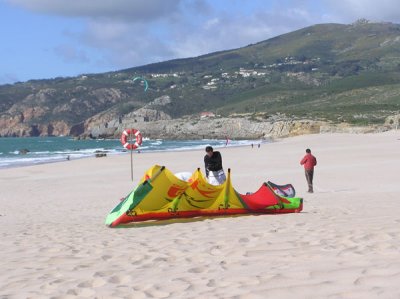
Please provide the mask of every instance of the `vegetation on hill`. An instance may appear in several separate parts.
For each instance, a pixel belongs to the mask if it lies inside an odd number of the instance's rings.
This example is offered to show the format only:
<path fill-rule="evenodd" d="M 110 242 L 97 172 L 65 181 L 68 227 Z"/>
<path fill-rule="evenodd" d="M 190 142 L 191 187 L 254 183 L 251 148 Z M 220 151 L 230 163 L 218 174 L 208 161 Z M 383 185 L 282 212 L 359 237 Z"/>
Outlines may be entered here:
<path fill-rule="evenodd" d="M 58 78 L 47 80 L 37 80 L 0 86 L 0 117 L 7 118 L 22 114 L 22 120 L 31 124 L 42 124 L 61 120 L 71 125 L 80 123 L 93 116 L 108 109 L 116 109 L 120 115 L 127 114 L 164 95 L 171 97 L 171 103 L 157 108 L 176 118 L 204 111 L 212 111 L 225 116 L 235 113 L 248 113 L 263 112 L 270 115 L 281 113 L 297 118 L 310 118 L 362 124 L 381 123 L 386 116 L 400 111 L 400 25 L 389 23 L 370 23 L 363 20 L 350 25 L 334 24 L 322 24 L 309 27 L 238 49 L 213 53 L 193 58 L 172 60 L 103 74 L 88 74 L 70 78 Z M 145 77 L 150 85 L 145 93 L 139 81 L 132 83 L 132 78 L 139 75 Z M 30 108 L 34 110 L 27 119 L 23 112 Z"/>

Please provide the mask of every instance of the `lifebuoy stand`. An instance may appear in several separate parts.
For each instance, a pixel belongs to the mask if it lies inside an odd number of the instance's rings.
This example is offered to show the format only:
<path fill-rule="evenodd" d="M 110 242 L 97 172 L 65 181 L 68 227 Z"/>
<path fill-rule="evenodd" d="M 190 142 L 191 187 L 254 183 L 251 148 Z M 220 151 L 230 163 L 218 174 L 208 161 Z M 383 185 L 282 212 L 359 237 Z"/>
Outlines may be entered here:
<path fill-rule="evenodd" d="M 142 143 L 142 135 L 139 130 L 134 129 L 132 128 L 133 129 L 128 129 L 124 130 L 121 136 L 120 140 L 124 148 L 130 150 L 131 152 L 131 179 L 133 182 L 133 159 L 132 154 L 133 150 L 137 149 Z M 129 143 L 128 140 L 128 135 L 131 142 L 132 142 L 133 136 L 135 136 L 135 141 L 134 143 Z"/>

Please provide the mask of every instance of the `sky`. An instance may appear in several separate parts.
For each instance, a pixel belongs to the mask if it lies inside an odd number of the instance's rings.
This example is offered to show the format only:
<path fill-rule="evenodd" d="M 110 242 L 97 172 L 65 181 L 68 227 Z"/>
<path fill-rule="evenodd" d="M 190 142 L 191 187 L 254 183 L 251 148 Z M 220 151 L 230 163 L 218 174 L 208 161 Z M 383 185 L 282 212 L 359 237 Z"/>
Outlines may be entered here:
<path fill-rule="evenodd" d="M 121 70 L 137 66 L 179 58 L 193 57 L 217 51 L 237 48 L 265 40 L 275 36 L 320 23 L 334 23 L 349 24 L 361 18 L 376 22 L 387 22 L 400 23 L 399 0 L 195 0 L 0 0 L 0 84 L 4 84 L 27 81 L 33 79 L 46 79 Z"/>

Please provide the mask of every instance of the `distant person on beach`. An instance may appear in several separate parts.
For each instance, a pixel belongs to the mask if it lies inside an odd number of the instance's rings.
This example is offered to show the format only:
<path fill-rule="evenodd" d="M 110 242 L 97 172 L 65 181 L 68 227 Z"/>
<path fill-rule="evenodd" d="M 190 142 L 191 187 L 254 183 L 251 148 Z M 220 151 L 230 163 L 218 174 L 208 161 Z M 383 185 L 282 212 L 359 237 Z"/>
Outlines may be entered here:
<path fill-rule="evenodd" d="M 311 154 L 311 150 L 310 149 L 306 149 L 306 154 L 300 162 L 301 165 L 304 165 L 305 172 L 305 176 L 308 184 L 308 191 L 309 193 L 313 193 L 313 184 L 314 166 L 318 165 L 317 164 L 317 160 L 316 157 Z"/>
<path fill-rule="evenodd" d="M 208 182 L 213 185 L 219 185 L 224 183 L 226 179 L 222 164 L 222 157 L 219 151 L 213 151 L 213 149 L 211 146 L 207 146 L 205 150 L 206 150 L 206 154 L 204 157 L 204 159 L 206 175 Z"/>

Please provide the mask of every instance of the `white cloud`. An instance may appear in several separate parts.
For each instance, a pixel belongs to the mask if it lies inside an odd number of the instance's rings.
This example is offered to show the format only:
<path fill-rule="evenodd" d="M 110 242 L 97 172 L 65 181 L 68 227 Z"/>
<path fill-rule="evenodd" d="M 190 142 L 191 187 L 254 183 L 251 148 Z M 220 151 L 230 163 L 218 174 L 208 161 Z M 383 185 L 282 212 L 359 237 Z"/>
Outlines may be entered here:
<path fill-rule="evenodd" d="M 373 20 L 400 21 L 400 12 L 397 8 L 399 0 L 340 0 L 301 0 L 259 1 L 253 0 L 251 10 L 240 9 L 245 0 L 164 0 L 6 0 L 15 5 L 34 12 L 67 17 L 80 17 L 85 25 L 80 32 L 68 32 L 68 37 L 71 41 L 70 45 L 61 45 L 54 50 L 66 60 L 77 61 L 100 61 L 101 65 L 116 69 L 125 68 L 176 58 L 196 56 L 216 51 L 237 48 L 314 24 L 328 22 L 350 23 L 361 17 Z M 97 52 L 95 60 L 89 56 L 89 52 Z M 231 10 L 230 5 L 236 5 L 237 10 Z"/>
<path fill-rule="evenodd" d="M 171 57 L 172 53 L 165 44 L 160 39 L 153 35 L 147 30 L 146 25 L 140 24 L 133 24 L 118 22 L 105 22 L 89 21 L 86 30 L 76 37 L 80 43 L 94 49 L 101 49 L 102 57 L 101 64 L 112 66 L 118 68 L 126 68 L 151 63 L 155 61 L 161 61 L 169 57 Z"/>
<path fill-rule="evenodd" d="M 173 42 L 169 42 L 168 32 L 181 25 L 186 27 L 182 20 L 186 18 L 182 9 L 188 9 L 200 16 L 210 10 L 205 0 L 94 0 L 83 0 L 79 1 L 61 0 L 5 0 L 9 3 L 35 13 L 66 17 L 80 17 L 85 27 L 80 31 L 71 31 L 63 32 L 64 36 L 68 38 L 69 45 L 63 44 L 55 47 L 55 53 L 66 61 L 84 61 L 87 57 L 81 49 L 86 48 L 88 52 L 96 51 L 101 59 L 97 59 L 101 64 L 116 67 L 129 67 L 174 58 L 174 51 L 170 49 L 171 45 L 175 46 Z"/>
<path fill-rule="evenodd" d="M 211 28 L 212 28 L 220 23 L 220 22 L 219 18 L 214 18 L 207 20 L 204 25 L 204 29 L 207 30 Z"/>
<path fill-rule="evenodd" d="M 252 15 L 233 16 L 227 14 L 219 16 L 219 18 L 212 18 L 205 21 L 204 25 L 194 32 L 190 29 L 186 31 L 181 29 L 177 30 L 173 38 L 177 46 L 173 49 L 177 57 L 184 57 L 195 56 L 215 51 L 232 49 L 242 47 L 248 44 L 256 43 L 281 34 L 286 33 L 299 28 L 313 24 L 314 18 L 303 9 L 293 8 L 285 11 L 262 11 Z"/>
<path fill-rule="evenodd" d="M 261 7 L 251 14 L 247 14 L 241 11 L 232 14 L 229 6 L 223 5 L 217 9 L 213 1 L 203 0 L 86 0 L 79 1 L 63 0 L 7 0 L 8 2 L 34 12 L 69 17 L 79 17 L 85 20 L 85 26 L 81 32 L 71 32 L 67 34 L 73 43 L 69 46 L 63 44 L 56 48 L 56 53 L 66 60 L 82 61 L 86 58 L 83 50 L 77 51 L 77 43 L 80 49 L 86 48 L 90 51 L 97 51 L 102 58 L 100 63 L 118 68 L 128 67 L 176 58 L 195 56 L 221 50 L 225 50 L 244 46 L 248 44 L 258 42 L 303 26 L 311 24 L 313 18 L 304 7 L 304 1 L 300 1 L 300 6 L 290 5 L 290 9 L 282 10 L 282 3 L 273 10 L 265 10 Z M 236 1 L 236 5 L 241 6 L 240 1 Z"/>
<path fill-rule="evenodd" d="M 400 17 L 399 0 L 378 0 L 380 1 L 372 0 L 343 0 L 339 1 L 333 0 L 325 0 L 329 6 L 331 10 L 331 14 L 336 17 L 336 19 L 342 20 L 350 23 L 360 18 L 364 18 L 369 19 L 372 21 L 383 21 L 400 22 Z"/>
<path fill-rule="evenodd" d="M 105 18 L 116 19 L 122 19 L 132 22 L 155 19 L 170 14 L 176 10 L 179 5 L 181 0 L 94 0 L 34 0 L 6 0 L 7 2 L 31 11 L 39 13 L 71 17 Z"/>

